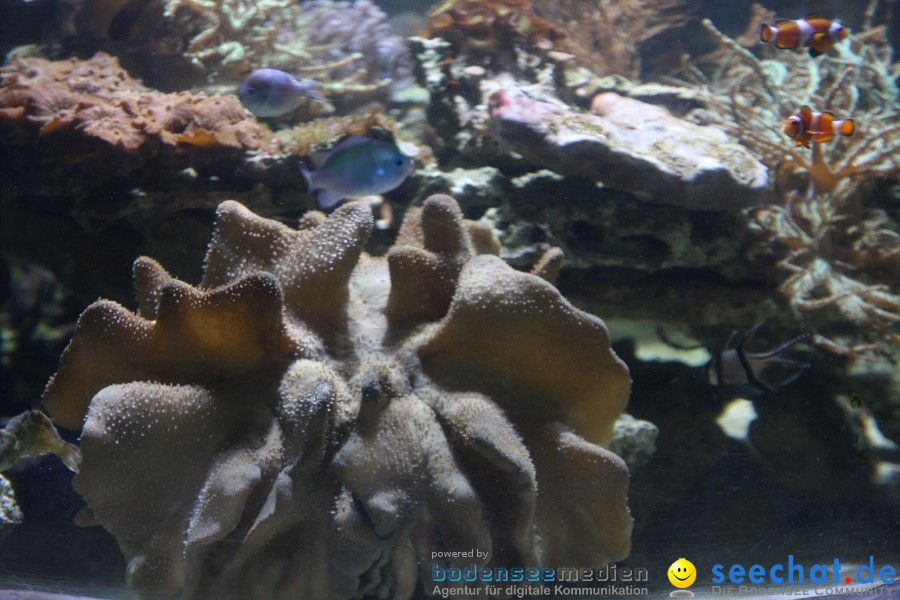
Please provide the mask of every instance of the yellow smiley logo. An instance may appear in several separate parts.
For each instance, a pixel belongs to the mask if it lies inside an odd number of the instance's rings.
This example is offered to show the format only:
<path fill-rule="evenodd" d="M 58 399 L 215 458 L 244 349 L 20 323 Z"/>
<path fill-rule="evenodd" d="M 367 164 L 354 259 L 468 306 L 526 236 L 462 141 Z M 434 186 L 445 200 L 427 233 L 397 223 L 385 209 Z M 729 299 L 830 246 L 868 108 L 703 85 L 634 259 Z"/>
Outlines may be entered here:
<path fill-rule="evenodd" d="M 684 558 L 680 558 L 669 567 L 667 574 L 672 585 L 678 588 L 686 588 L 692 585 L 696 579 L 697 571 L 693 564 Z"/>

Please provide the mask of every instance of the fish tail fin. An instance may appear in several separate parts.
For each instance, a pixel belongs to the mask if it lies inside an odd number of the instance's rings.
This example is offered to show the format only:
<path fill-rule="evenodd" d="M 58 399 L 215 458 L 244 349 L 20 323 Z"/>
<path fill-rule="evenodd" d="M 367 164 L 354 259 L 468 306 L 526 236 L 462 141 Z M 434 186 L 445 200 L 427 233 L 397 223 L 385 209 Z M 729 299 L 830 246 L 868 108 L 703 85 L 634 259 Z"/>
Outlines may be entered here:
<path fill-rule="evenodd" d="M 322 102 L 329 102 L 329 99 L 324 96 L 314 89 L 309 89 L 309 97 L 314 100 Z"/>
<path fill-rule="evenodd" d="M 841 135 L 846 136 L 852 136 L 855 131 L 855 122 L 851 119 L 844 119 L 835 124 L 839 125 L 838 126 L 838 131 Z"/>
<path fill-rule="evenodd" d="M 776 28 L 765 23 L 762 23 L 760 31 L 760 43 L 768 43 L 772 41 L 776 36 L 777 30 Z"/>
<path fill-rule="evenodd" d="M 324 188 L 317 189 L 316 182 L 316 172 L 309 170 L 303 162 L 298 160 L 298 168 L 306 181 L 308 188 L 307 194 L 308 204 L 308 208 L 311 210 L 318 208 L 323 209 L 328 209 L 333 207 L 341 201 L 343 197 L 335 194 Z"/>
<path fill-rule="evenodd" d="M 78 473 L 81 460 L 81 456 L 80 451 L 76 445 L 61 441 L 60 442 L 53 451 L 62 461 L 69 470 L 75 473 Z"/>
<path fill-rule="evenodd" d="M 315 177 L 314 172 L 310 171 L 302 161 L 298 160 L 297 165 L 307 184 L 307 195 L 310 197 L 315 197 Z"/>
<path fill-rule="evenodd" d="M 324 102 L 328 102 L 329 100 L 316 90 L 321 87 L 322 83 L 315 81 L 309 81 L 309 86 L 307 90 L 308 97 L 314 100 Z"/>

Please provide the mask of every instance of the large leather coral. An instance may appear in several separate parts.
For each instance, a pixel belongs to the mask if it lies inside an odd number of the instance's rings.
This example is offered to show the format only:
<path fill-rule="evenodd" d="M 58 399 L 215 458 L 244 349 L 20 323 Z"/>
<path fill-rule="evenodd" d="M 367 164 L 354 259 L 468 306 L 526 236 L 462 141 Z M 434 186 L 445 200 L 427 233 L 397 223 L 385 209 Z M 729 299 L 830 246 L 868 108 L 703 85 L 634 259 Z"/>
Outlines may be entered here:
<path fill-rule="evenodd" d="M 549 281 L 555 260 L 544 261 L 535 274 L 516 272 L 494 255 L 498 245 L 486 229 L 465 220 L 452 197 L 433 196 L 406 217 L 398 242 L 384 258 L 362 252 L 374 224 L 367 205 L 345 204 L 329 216 L 308 213 L 296 229 L 257 216 L 234 201 L 221 204 L 199 287 L 176 280 L 151 258 L 135 262 L 138 314 L 109 301 L 97 301 L 84 312 L 43 401 L 58 425 L 81 430 L 82 464 L 73 484 L 88 503 L 78 520 L 101 525 L 115 536 L 128 561 L 127 579 L 142 593 L 227 598 L 290 598 L 411 597 L 418 590 L 430 595 L 432 563 L 442 566 L 598 566 L 628 555 L 632 522 L 625 501 L 629 473 L 621 460 L 603 448 L 631 390 L 628 370 L 612 351 L 603 321 L 571 306 Z M 487 551 L 488 559 L 433 559 L 433 551 Z"/>

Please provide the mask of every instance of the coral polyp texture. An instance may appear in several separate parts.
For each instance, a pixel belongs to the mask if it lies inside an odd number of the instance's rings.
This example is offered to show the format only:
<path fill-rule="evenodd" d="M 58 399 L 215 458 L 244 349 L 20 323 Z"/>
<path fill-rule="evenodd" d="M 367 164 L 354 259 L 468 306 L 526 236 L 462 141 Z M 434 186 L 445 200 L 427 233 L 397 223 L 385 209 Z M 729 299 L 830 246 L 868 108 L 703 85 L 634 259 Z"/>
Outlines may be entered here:
<path fill-rule="evenodd" d="M 307 213 L 297 229 L 257 216 L 233 200 L 220 205 L 201 283 L 195 287 L 175 279 L 149 257 L 134 263 L 138 312 L 101 299 L 86 309 L 42 400 L 59 426 L 81 430 L 82 463 L 73 484 L 87 502 L 78 522 L 101 525 L 114 535 L 128 561 L 127 581 L 141 593 L 224 598 L 402 598 L 432 593 L 431 566 L 598 566 L 628 555 L 632 521 L 625 501 L 629 474 L 623 461 L 604 448 L 631 392 L 628 369 L 611 350 L 607 329 L 600 319 L 575 308 L 553 286 L 561 255 L 551 250 L 529 274 L 514 270 L 496 256 L 499 246 L 488 229 L 464 220 L 455 199 L 439 195 L 410 210 L 387 257 L 372 257 L 362 250 L 374 225 L 368 205 L 346 203 L 329 216 Z M 437 558 L 435 553 L 476 549 L 487 558 Z"/>
<path fill-rule="evenodd" d="M 236 98 L 187 93 L 163 94 L 145 88 L 122 68 L 116 58 L 100 52 L 89 60 L 51 61 L 39 58 L 13 58 L 0 69 L 0 135 L 11 148 L 22 149 L 23 159 L 16 159 L 16 167 L 45 179 L 48 172 L 80 173 L 98 183 L 129 176 L 141 167 L 154 166 L 161 170 L 194 167 L 231 167 L 247 152 L 264 148 L 266 144 L 263 132 Z"/>

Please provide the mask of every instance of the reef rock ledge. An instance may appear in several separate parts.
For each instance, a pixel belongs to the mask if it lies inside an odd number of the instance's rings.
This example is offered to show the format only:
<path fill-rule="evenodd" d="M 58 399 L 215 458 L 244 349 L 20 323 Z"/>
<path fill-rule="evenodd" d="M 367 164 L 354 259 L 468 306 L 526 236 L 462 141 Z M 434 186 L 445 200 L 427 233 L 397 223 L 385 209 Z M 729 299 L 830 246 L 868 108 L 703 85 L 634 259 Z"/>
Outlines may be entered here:
<path fill-rule="evenodd" d="M 531 274 L 516 271 L 497 258 L 498 245 L 488 230 L 464 220 L 453 198 L 434 195 L 407 215 L 396 244 L 383 259 L 362 252 L 373 225 L 369 207 L 360 203 L 345 204 L 331 215 L 306 214 L 297 229 L 259 217 L 232 200 L 220 205 L 202 282 L 196 288 L 171 277 L 155 260 L 141 257 L 134 266 L 138 313 L 104 299 L 87 307 L 42 401 L 60 426 L 81 429 L 82 464 L 73 484 L 87 502 L 78 522 L 101 525 L 114 535 L 128 561 L 127 580 L 143 596 L 241 598 L 405 598 L 433 593 L 432 566 L 529 567 L 595 567 L 628 555 L 632 522 L 626 504 L 628 473 L 623 461 L 604 448 L 631 392 L 628 370 L 612 351 L 604 322 L 569 305 L 550 282 L 558 269 L 559 251 L 540 261 Z M 482 557 L 436 558 L 436 553 L 480 551 Z"/>

